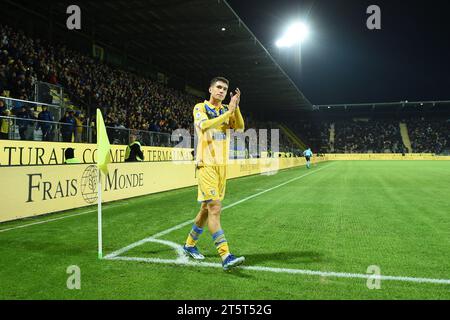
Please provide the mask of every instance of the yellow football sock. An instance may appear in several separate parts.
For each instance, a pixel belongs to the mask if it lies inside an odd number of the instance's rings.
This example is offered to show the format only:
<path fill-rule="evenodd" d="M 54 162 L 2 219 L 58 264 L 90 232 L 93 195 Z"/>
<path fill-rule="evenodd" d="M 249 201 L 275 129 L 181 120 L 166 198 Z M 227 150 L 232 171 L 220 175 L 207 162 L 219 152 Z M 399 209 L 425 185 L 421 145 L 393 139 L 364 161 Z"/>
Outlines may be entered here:
<path fill-rule="evenodd" d="M 225 260 L 230 254 L 228 243 L 225 237 L 224 232 L 223 230 L 219 230 L 219 231 L 212 235 L 216 248 L 222 260 Z"/>

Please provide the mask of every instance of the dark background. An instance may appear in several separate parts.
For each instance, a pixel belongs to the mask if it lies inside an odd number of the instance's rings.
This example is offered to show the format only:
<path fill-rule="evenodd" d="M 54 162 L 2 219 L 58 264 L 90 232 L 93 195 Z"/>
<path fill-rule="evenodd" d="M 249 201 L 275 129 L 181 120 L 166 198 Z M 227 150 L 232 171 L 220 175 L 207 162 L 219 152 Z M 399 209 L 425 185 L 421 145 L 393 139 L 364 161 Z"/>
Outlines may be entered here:
<path fill-rule="evenodd" d="M 443 100 L 450 100 L 450 21 L 448 17 L 450 13 L 449 1 L 437 0 L 426 1 L 384 0 L 369 1 L 363 0 L 308 0 L 302 1 L 274 0 L 228 0 L 229 3 L 256 36 L 273 55 L 310 101 L 314 104 L 328 104 L 396 101 Z M 312 36 L 302 45 L 301 66 L 298 49 L 288 49 L 278 50 L 274 44 L 289 23 L 299 17 L 309 23 Z M 380 6 L 382 30 L 367 30 L 366 21 L 369 16 L 366 12 L 368 6 L 374 4 Z"/>

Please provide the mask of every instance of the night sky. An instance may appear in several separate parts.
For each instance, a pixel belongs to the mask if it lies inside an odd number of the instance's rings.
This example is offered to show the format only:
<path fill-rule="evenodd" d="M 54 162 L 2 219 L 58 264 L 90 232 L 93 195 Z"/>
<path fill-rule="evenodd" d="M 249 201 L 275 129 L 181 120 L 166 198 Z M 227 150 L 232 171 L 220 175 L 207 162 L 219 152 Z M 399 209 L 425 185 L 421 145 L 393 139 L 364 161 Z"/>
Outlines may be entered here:
<path fill-rule="evenodd" d="M 228 2 L 254 34 L 272 54 L 309 100 L 314 104 L 325 104 L 430 100 L 450 100 L 450 5 L 448 0 L 409 1 L 403 0 L 377 0 L 373 1 L 359 0 L 244 0 L 228 0 Z M 285 28 L 296 16 L 309 23 L 311 30 L 311 37 L 302 45 L 301 65 L 299 59 L 298 49 L 277 49 L 274 44 Z M 367 30 L 366 21 L 369 16 L 366 12 L 368 6 L 374 4 L 380 6 L 382 30 Z"/>

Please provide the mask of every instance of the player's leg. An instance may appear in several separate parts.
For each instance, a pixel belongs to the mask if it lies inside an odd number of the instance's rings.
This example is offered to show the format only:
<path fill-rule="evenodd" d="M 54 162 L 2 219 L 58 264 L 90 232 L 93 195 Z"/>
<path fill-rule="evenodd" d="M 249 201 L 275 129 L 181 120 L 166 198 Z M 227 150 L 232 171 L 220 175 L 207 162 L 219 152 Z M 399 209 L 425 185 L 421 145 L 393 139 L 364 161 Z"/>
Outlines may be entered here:
<path fill-rule="evenodd" d="M 200 210 L 195 218 L 193 226 L 186 240 L 186 246 L 191 247 L 195 247 L 200 236 L 203 233 L 203 229 L 206 223 L 208 216 L 208 211 L 207 206 L 205 202 L 202 202 Z"/>
<path fill-rule="evenodd" d="M 228 242 L 222 229 L 220 220 L 221 218 L 222 205 L 221 202 L 224 198 L 226 185 L 226 166 L 221 167 L 217 167 L 216 169 L 219 175 L 217 195 L 219 200 L 215 200 L 208 203 L 208 227 L 212 235 L 213 240 L 217 250 L 222 260 L 224 270 L 228 270 L 241 264 L 245 261 L 245 258 L 243 257 L 236 258 L 233 254 L 231 254 L 229 249 Z"/>
<path fill-rule="evenodd" d="M 212 235 L 213 240 L 217 250 L 222 260 L 223 269 L 228 270 L 234 267 L 241 265 L 245 261 L 245 257 L 236 257 L 230 253 L 228 242 L 222 229 L 220 221 L 221 213 L 221 204 L 220 200 L 216 200 L 208 203 L 208 227 Z"/>
<path fill-rule="evenodd" d="M 197 247 L 197 243 L 200 237 L 203 232 L 203 228 L 208 218 L 208 212 L 207 207 L 204 201 L 201 206 L 200 210 L 195 219 L 192 227 L 189 233 L 184 246 L 183 247 L 184 251 L 188 254 L 193 258 L 197 260 L 202 260 L 205 258 L 199 251 Z"/>
<path fill-rule="evenodd" d="M 214 170 L 216 174 L 216 184 L 214 187 L 215 190 L 211 190 L 212 194 L 212 201 L 207 204 L 208 214 L 208 228 L 212 235 L 222 230 L 220 221 L 222 205 L 223 200 L 225 195 L 226 183 L 226 166 L 221 167 L 215 167 Z"/>
<path fill-rule="evenodd" d="M 220 257 L 224 260 L 230 255 L 228 243 L 225 237 L 224 232 L 222 229 L 220 220 L 221 212 L 222 205 L 220 200 L 215 200 L 207 203 L 208 211 L 208 227 L 213 239 L 215 245 Z"/>
<path fill-rule="evenodd" d="M 201 228 L 205 228 L 204 227 L 206 224 L 208 217 L 208 211 L 207 204 L 206 202 L 202 202 L 200 210 L 196 217 L 194 221 L 195 224 Z"/>
<path fill-rule="evenodd" d="M 209 196 L 205 191 L 211 189 L 211 176 L 210 169 L 205 167 L 198 168 L 198 201 L 202 203 L 200 210 L 195 219 L 192 228 L 187 237 L 185 244 L 183 248 L 185 252 L 189 254 L 193 258 L 199 260 L 203 260 L 204 256 L 199 252 L 196 245 L 200 237 L 203 232 L 204 227 L 208 218 L 208 214 L 207 201 L 210 201 Z"/>

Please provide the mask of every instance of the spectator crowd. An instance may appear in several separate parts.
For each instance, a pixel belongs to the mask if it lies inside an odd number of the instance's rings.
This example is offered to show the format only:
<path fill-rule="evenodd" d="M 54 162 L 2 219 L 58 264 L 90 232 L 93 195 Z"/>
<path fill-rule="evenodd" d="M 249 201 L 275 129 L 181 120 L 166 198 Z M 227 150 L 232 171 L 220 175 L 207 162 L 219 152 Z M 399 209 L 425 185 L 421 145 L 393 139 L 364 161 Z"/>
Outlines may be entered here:
<path fill-rule="evenodd" d="M 49 45 L 38 39 L 31 39 L 22 32 L 18 32 L 7 26 L 0 25 L 1 48 L 0 65 L 0 93 L 4 94 L 7 90 L 9 97 L 25 100 L 33 100 L 33 86 L 36 80 L 63 86 L 73 97 L 75 101 L 83 101 L 99 107 L 104 111 L 106 124 L 111 140 L 116 143 L 127 144 L 127 135 L 125 129 L 148 131 L 159 133 L 170 133 L 174 130 L 182 128 L 194 133 L 192 122 L 192 108 L 200 99 L 140 76 L 111 66 L 95 59 L 70 50 L 64 45 Z M 33 140 L 33 129 L 42 129 L 42 140 L 49 140 L 53 137 L 55 128 L 46 122 L 35 124 L 32 120 L 50 121 L 59 120 L 61 139 L 67 142 L 73 141 L 80 142 L 83 126 L 89 126 L 95 122 L 94 116 L 88 124 L 81 114 L 68 109 L 60 119 L 54 119 L 48 110 L 44 110 L 38 114 L 37 111 L 23 103 L 19 103 L 18 108 L 13 109 L 13 115 L 21 119 L 17 121 L 20 137 L 24 140 Z M 274 123 L 261 123 L 249 116 L 246 119 L 246 128 L 277 128 Z M 289 150 L 293 143 L 281 133 L 282 150 Z M 143 135 L 148 144 L 153 143 Z M 157 143 L 166 144 L 160 138 Z"/>
<path fill-rule="evenodd" d="M 335 122 L 335 134 L 334 151 L 337 153 L 403 153 L 405 150 L 400 131 L 399 122 L 392 121 L 370 120 L 366 121 L 341 121 Z"/>
<path fill-rule="evenodd" d="M 192 118 L 191 114 L 193 106 L 199 99 L 165 86 L 161 84 L 126 71 L 115 68 L 91 58 L 70 50 L 64 45 L 49 45 L 38 39 L 32 39 L 25 36 L 23 32 L 17 32 L 7 26 L 0 25 L 0 94 L 8 92 L 10 97 L 25 100 L 33 100 L 34 88 L 34 81 L 41 81 L 56 85 L 60 85 L 73 95 L 75 101 L 82 101 L 100 107 L 107 116 L 105 120 L 111 127 L 120 126 L 132 129 L 169 133 L 178 128 L 191 128 Z"/>
<path fill-rule="evenodd" d="M 306 122 L 308 121 L 288 122 L 289 127 L 307 144 L 316 152 L 327 153 L 404 153 L 408 152 L 406 147 L 403 142 L 400 130 L 400 121 L 367 119 L 354 119 L 350 120 L 322 121 Z M 450 151 L 450 119 L 414 118 L 402 121 L 406 123 L 413 153 L 431 153 L 440 154 Z M 334 141 L 331 141 L 331 124 L 334 123 L 335 132 Z"/>
<path fill-rule="evenodd" d="M 421 118 L 419 119 L 414 119 L 406 121 L 407 123 L 411 144 L 414 151 L 420 153 L 434 153 L 439 154 L 445 150 L 450 150 L 450 123 L 448 120 L 430 119 Z"/>

